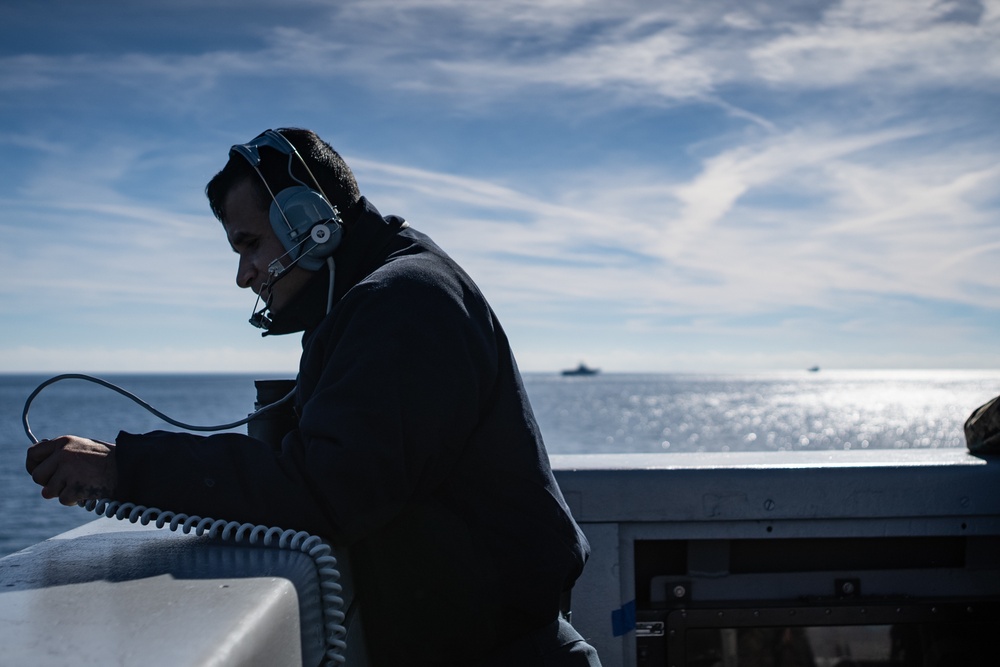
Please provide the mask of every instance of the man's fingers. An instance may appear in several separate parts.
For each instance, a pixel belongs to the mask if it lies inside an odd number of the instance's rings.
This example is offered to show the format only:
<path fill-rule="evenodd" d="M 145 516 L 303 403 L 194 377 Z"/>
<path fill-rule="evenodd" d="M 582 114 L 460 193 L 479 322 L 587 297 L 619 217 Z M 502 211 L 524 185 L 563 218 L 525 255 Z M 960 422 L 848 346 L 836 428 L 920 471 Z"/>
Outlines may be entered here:
<path fill-rule="evenodd" d="M 58 495 L 59 502 L 65 506 L 71 506 L 75 505 L 80 501 L 86 499 L 81 497 L 79 491 L 75 492 L 71 490 L 69 485 L 65 485 L 62 491 Z"/>
<path fill-rule="evenodd" d="M 49 479 L 45 485 L 43 486 L 41 494 L 44 499 L 52 499 L 60 496 L 65 487 L 65 480 L 61 478 Z"/>
<path fill-rule="evenodd" d="M 54 440 L 43 440 L 29 447 L 26 456 L 26 468 L 30 475 L 38 465 L 45 460 L 55 451 L 61 447 L 60 439 Z"/>
<path fill-rule="evenodd" d="M 30 448 L 25 463 L 34 482 L 42 486 L 42 496 L 48 499 L 57 498 L 63 505 L 72 505 L 80 501 L 113 495 L 117 480 L 117 472 L 114 456 L 115 450 L 114 445 L 75 436 L 63 436 L 55 440 L 39 443 Z"/>
<path fill-rule="evenodd" d="M 44 487 L 48 486 L 54 473 L 57 471 L 59 455 L 51 455 L 37 463 L 33 468 L 30 473 L 32 480 L 37 484 Z"/>

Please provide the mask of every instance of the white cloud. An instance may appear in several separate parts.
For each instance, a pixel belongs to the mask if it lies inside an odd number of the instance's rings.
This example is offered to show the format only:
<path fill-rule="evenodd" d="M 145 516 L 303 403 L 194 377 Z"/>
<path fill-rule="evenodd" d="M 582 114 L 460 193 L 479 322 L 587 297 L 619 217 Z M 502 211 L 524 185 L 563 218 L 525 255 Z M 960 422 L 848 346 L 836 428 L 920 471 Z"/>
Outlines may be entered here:
<path fill-rule="evenodd" d="M 863 0 L 846 0 L 832 6 L 818 23 L 792 25 L 787 33 L 756 45 L 750 52 L 757 74 L 771 84 L 825 88 L 862 83 L 877 83 L 884 94 L 886 87 L 975 85 L 1000 78 L 1000 51 L 997 46 L 1000 35 L 1000 14 L 995 3 L 988 3 L 978 21 L 948 21 L 947 16 L 956 3 L 930 2 L 867 2 Z"/>
<path fill-rule="evenodd" d="M 728 86 L 770 85 L 788 89 L 843 88 L 857 83 L 878 84 L 881 95 L 895 87 L 982 85 L 1000 78 L 1000 12 L 992 2 L 980 13 L 964 12 L 978 20 L 946 20 L 954 11 L 952 3 L 845 0 L 820 15 L 770 2 L 749 7 L 727 1 L 677 5 L 642 2 L 590 2 L 351 2 L 331 7 L 327 20 L 299 27 L 292 20 L 274 25 L 260 40 L 187 54 L 123 52 L 118 54 L 14 55 L 0 59 L 0 90 L 12 92 L 50 88 L 77 81 L 130 89 L 163 100 L 181 102 L 235 78 L 289 77 L 320 82 L 332 77 L 353 76 L 374 88 L 385 87 L 451 95 L 464 104 L 495 103 L 527 89 L 537 95 L 546 89 L 599 93 L 587 100 L 588 110 L 623 104 L 653 104 L 697 100 L 732 105 L 719 91 Z"/>
<path fill-rule="evenodd" d="M 367 11 L 344 11 L 337 17 L 359 27 L 364 39 L 374 39 L 376 50 L 365 49 L 365 61 L 354 60 L 349 52 L 343 65 L 376 80 L 426 91 L 451 92 L 467 102 L 476 99 L 499 101 L 519 90 L 551 87 L 560 90 L 599 91 L 601 96 L 588 100 L 588 105 L 641 104 L 697 100 L 729 104 L 718 91 L 729 86 L 746 87 L 762 83 L 782 89 L 843 89 L 856 84 L 877 85 L 882 96 L 892 89 L 988 84 L 1000 77 L 1000 12 L 992 2 L 981 12 L 963 12 L 970 20 L 947 20 L 955 13 L 953 3 L 846 0 L 820 14 L 782 7 L 781 3 L 761 3 L 752 6 L 723 2 L 671 5 L 636 2 L 615 3 L 581 2 L 568 11 L 563 3 L 531 3 L 531 11 L 517 11 L 524 3 L 498 3 L 485 10 L 481 4 L 438 2 L 415 3 L 394 9 L 395 18 L 378 22 L 379 32 L 366 30 L 373 16 L 385 9 L 380 3 L 366 3 Z"/>
<path fill-rule="evenodd" d="M 207 311 L 249 310 L 252 298 L 233 288 L 233 258 L 205 206 L 200 190 L 229 135 L 264 117 L 322 108 L 324 124 L 346 119 L 375 133 L 410 121 L 408 100 L 449 122 L 456 118 L 487 137 L 514 110 L 526 124 L 534 117 L 618 137 L 623 124 L 690 123 L 692 135 L 669 131 L 622 147 L 597 136 L 585 162 L 537 172 L 529 166 L 479 167 L 476 149 L 424 169 L 419 154 L 366 148 L 366 136 L 351 137 L 352 163 L 383 212 L 401 212 L 458 258 L 511 318 L 541 328 L 563 328 L 562 314 L 597 307 L 624 330 L 660 332 L 664 318 L 712 316 L 777 312 L 786 307 L 827 308 L 849 319 L 860 298 L 879 296 L 1000 308 L 997 136 L 992 117 L 1000 71 L 1000 11 L 997 4 L 847 1 L 811 6 L 797 3 L 534 1 L 487 3 L 449 0 L 369 1 L 335 4 L 300 2 L 312 19 L 304 24 L 294 11 L 229 32 L 238 37 L 189 49 L 132 46 L 89 51 L 86 42 L 0 57 L 0 91 L 6 91 L 8 113 L 26 116 L 0 138 L 0 145 L 28 156 L 0 189 L 0 261 L 15 278 L 0 284 L 6 313 L 44 302 L 49 309 L 134 307 L 138 302 Z M 372 110 L 344 97 L 358 90 L 382 101 L 369 126 L 352 117 Z M 145 130 L 118 130 L 118 119 L 144 118 Z M 102 108 L 115 115 L 101 131 L 92 127 Z M 190 123 L 190 144 L 175 136 Z"/>
<path fill-rule="evenodd" d="M 824 126 L 737 146 L 703 160 L 703 169 L 689 181 L 671 182 L 665 174 L 602 174 L 599 187 L 590 186 L 586 170 L 545 201 L 496 184 L 359 161 L 366 181 L 397 191 L 398 200 L 407 202 L 418 227 L 423 216 L 444 246 L 473 265 L 491 289 L 520 300 L 597 299 L 637 308 L 648 303 L 721 312 L 752 312 L 793 305 L 833 306 L 850 293 L 877 293 L 1000 306 L 1000 290 L 986 296 L 969 286 L 1000 288 L 1000 276 L 988 270 L 1000 235 L 995 209 L 977 210 L 974 194 L 996 190 L 1000 171 L 983 165 L 991 160 L 990 152 L 955 153 L 947 165 L 934 152 L 915 156 L 900 149 L 908 140 L 924 138 L 928 132 L 909 127 L 846 136 Z M 784 207 L 789 193 L 817 200 L 807 208 Z M 644 198 L 635 196 L 636 183 L 656 183 Z M 490 219 L 477 219 L 477 209 L 492 211 Z"/>

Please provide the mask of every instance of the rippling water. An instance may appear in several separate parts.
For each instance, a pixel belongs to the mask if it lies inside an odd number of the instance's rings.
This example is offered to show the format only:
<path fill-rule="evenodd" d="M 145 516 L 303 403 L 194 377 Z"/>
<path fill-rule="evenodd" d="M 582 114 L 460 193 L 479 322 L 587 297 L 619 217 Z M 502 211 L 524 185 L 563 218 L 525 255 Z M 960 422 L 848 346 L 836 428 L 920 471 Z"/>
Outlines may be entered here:
<path fill-rule="evenodd" d="M 962 425 L 974 408 L 1000 393 L 1000 371 L 841 371 L 803 372 L 744 375 L 681 374 L 609 375 L 565 378 L 554 374 L 525 374 L 525 384 L 550 453 L 619 452 L 766 451 L 935 447 L 965 447 Z M 65 508 L 52 501 L 43 501 L 24 469 L 24 452 L 29 442 L 21 426 L 21 411 L 26 398 L 45 376 L 0 376 L 0 556 L 91 520 L 94 516 L 78 508 Z M 119 429 L 140 432 L 165 427 L 161 421 L 103 387 L 70 380 L 46 388 L 31 406 L 31 427 L 38 438 L 73 433 L 112 440 Z M 229 423 L 246 415 L 254 401 L 253 375 L 135 375 L 107 377 L 176 419 L 195 424 Z"/>
<path fill-rule="evenodd" d="M 965 447 L 962 425 L 973 409 L 1000 393 L 1000 371 L 854 371 L 803 373 L 737 375 L 610 375 L 591 378 L 528 376 L 525 381 L 550 452 L 767 451 L 851 449 L 885 449 L 926 447 Z"/>

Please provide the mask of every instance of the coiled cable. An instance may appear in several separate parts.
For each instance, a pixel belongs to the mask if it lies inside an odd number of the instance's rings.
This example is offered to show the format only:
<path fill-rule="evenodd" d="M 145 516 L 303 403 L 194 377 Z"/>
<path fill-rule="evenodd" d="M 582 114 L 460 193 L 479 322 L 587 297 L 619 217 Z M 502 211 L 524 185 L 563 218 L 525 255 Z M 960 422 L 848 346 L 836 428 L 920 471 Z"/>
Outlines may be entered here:
<path fill-rule="evenodd" d="M 325 642 L 324 657 L 327 665 L 340 665 L 346 662 L 346 635 L 343 589 L 339 582 L 340 574 L 331 547 L 319 537 L 304 531 L 199 517 L 108 499 L 81 501 L 80 506 L 101 516 L 147 525 L 154 521 L 156 527 L 184 533 L 236 542 L 302 552 L 312 558 L 318 573 Z M 166 422 L 185 430 L 214 431 L 229 429 L 245 424 L 257 416 L 288 401 L 295 393 L 290 393 L 281 399 L 257 410 L 244 419 L 228 424 L 213 426 L 193 426 L 170 418 L 130 392 L 102 379 L 83 374 L 61 374 L 43 382 L 27 397 L 22 414 L 22 423 L 25 433 L 34 445 L 39 442 L 30 429 L 28 415 L 32 401 L 46 387 L 56 382 L 68 379 L 77 379 L 92 382 L 113 390 L 131 400 Z"/>
<path fill-rule="evenodd" d="M 343 589 L 339 582 L 340 574 L 331 547 L 320 538 L 305 531 L 213 519 L 161 510 L 131 503 L 101 499 L 80 503 L 84 508 L 101 516 L 147 525 L 154 522 L 157 528 L 201 536 L 206 535 L 211 538 L 302 552 L 312 558 L 318 572 L 325 643 L 324 657 L 327 665 L 343 665 L 346 661 L 346 635 Z"/>

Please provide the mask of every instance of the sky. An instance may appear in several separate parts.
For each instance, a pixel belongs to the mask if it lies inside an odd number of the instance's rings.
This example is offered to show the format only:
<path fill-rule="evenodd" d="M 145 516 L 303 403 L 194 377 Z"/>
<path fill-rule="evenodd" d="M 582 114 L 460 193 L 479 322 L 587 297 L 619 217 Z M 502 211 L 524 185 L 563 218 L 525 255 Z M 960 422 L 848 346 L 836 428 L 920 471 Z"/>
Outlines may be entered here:
<path fill-rule="evenodd" d="M 312 128 L 346 157 L 365 195 L 383 212 L 402 215 L 456 258 L 477 281 L 504 325 L 522 370 L 548 372 L 585 362 L 609 372 L 732 372 L 827 368 L 1000 368 L 1000 2 L 914 0 L 617 2 L 602 0 L 337 0 L 0 1 L 0 372 L 296 371 L 300 345 L 298 335 L 264 338 L 247 323 L 255 297 L 235 284 L 236 259 L 204 199 L 204 185 L 225 162 L 231 145 L 248 141 L 268 127 Z"/>

